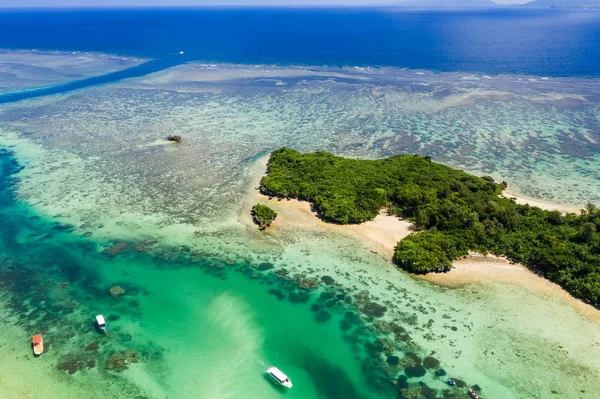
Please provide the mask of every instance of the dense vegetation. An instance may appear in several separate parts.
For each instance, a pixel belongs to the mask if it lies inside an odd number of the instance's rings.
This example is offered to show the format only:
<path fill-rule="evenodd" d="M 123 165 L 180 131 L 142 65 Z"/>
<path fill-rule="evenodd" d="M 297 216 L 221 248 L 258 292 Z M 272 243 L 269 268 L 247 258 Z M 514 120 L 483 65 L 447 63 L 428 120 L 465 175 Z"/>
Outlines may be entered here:
<path fill-rule="evenodd" d="M 363 222 L 372 219 L 383 209 L 414 222 L 417 231 L 398 243 L 394 259 L 401 268 L 414 273 L 449 270 L 453 260 L 471 250 L 505 256 L 512 261 L 521 263 L 562 286 L 574 295 L 598 306 L 600 302 L 600 210 L 590 204 L 578 215 L 547 211 L 526 205 L 520 205 L 499 195 L 507 183 L 497 184 L 489 177 L 478 177 L 431 161 L 429 157 L 413 155 L 400 155 L 378 160 L 360 160 L 338 157 L 326 152 L 304 154 L 282 147 L 272 153 L 268 165 L 267 175 L 262 179 L 261 190 L 270 195 L 295 198 L 310 201 L 324 220 L 342 224 Z"/>
<path fill-rule="evenodd" d="M 252 207 L 251 212 L 252 217 L 253 215 L 253 221 L 258 225 L 261 230 L 263 230 L 270 226 L 277 216 L 277 213 L 267 206 L 259 204 L 257 204 Z"/>

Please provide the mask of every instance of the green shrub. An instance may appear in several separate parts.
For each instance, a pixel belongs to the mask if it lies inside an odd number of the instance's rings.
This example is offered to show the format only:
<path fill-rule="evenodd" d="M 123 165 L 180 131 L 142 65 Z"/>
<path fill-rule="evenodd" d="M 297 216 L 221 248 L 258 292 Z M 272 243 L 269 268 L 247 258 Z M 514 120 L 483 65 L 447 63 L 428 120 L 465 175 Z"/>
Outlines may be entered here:
<path fill-rule="evenodd" d="M 429 157 L 414 155 L 400 155 L 378 160 L 361 160 L 338 157 L 326 152 L 303 154 L 287 148 L 282 148 L 272 152 L 268 165 L 267 175 L 261 180 L 261 191 L 274 196 L 295 198 L 310 201 L 324 220 L 335 223 L 360 223 L 373 219 L 383 208 L 414 223 L 418 231 L 398 243 L 395 252 L 395 260 L 401 268 L 414 273 L 449 270 L 453 260 L 471 250 L 507 256 L 510 260 L 521 263 L 559 284 L 576 296 L 597 305 L 600 299 L 600 210 L 592 204 L 583 209 L 581 215 L 570 214 L 565 216 L 526 205 L 520 205 L 499 195 L 506 187 L 506 183 L 497 184 L 489 177 L 480 178 L 432 161 Z"/>
<path fill-rule="evenodd" d="M 252 207 L 251 212 L 253 219 L 254 223 L 258 225 L 261 230 L 263 230 L 270 226 L 277 216 L 277 213 L 267 206 L 259 204 L 257 204 Z"/>

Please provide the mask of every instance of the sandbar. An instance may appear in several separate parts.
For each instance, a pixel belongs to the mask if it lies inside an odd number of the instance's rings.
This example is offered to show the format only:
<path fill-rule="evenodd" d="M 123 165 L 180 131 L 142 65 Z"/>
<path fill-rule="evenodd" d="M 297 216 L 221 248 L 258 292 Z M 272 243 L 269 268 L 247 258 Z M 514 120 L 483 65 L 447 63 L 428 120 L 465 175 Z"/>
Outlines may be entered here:
<path fill-rule="evenodd" d="M 263 233 L 268 236 L 276 238 L 299 230 L 325 233 L 332 232 L 343 234 L 364 242 L 370 251 L 378 252 L 373 256 L 378 255 L 391 260 L 397 242 L 413 232 L 412 224 L 407 221 L 383 212 L 378 215 L 375 219 L 361 224 L 347 225 L 332 224 L 324 221 L 312 210 L 309 202 L 292 199 L 271 199 L 259 192 L 258 188 L 261 178 L 265 175 L 266 167 L 269 157 L 265 156 L 256 161 L 250 168 L 249 172 L 251 177 L 252 183 L 239 217 L 240 222 L 252 228 L 257 229 L 251 218 L 250 213 L 252 206 L 258 203 L 266 205 L 273 209 L 278 215 L 272 225 Z"/>
<path fill-rule="evenodd" d="M 570 213 L 580 214 L 581 207 L 571 205 L 559 204 L 553 203 L 549 201 L 543 201 L 545 200 L 531 198 L 508 190 L 503 190 L 502 196 L 509 198 L 516 198 L 516 203 L 525 205 L 526 204 L 531 206 L 538 207 L 544 210 L 553 211 L 558 211 L 563 214 Z"/>
<path fill-rule="evenodd" d="M 257 203 L 271 207 L 278 215 L 269 229 L 259 234 L 276 239 L 300 230 L 321 233 L 333 232 L 346 235 L 361 241 L 371 250 L 391 261 L 397 242 L 414 232 L 413 225 L 408 221 L 382 213 L 371 221 L 356 225 L 339 225 L 326 222 L 319 218 L 311 208 L 311 204 L 305 201 L 270 198 L 259 192 L 258 188 L 261 179 L 265 174 L 269 156 L 263 156 L 250 166 L 248 171 L 251 177 L 252 184 L 248 191 L 247 198 L 238 217 L 240 222 L 258 232 L 258 228 L 252 221 L 250 214 L 251 207 Z M 472 284 L 508 284 L 520 287 L 539 294 L 557 299 L 573 308 L 585 317 L 600 324 L 600 310 L 572 296 L 558 285 L 532 272 L 523 265 L 513 263 L 505 258 L 491 255 L 484 255 L 473 252 L 468 256 L 454 261 L 452 271 L 445 273 L 431 273 L 414 277 L 436 285 L 450 287 L 459 287 Z M 540 200 L 531 199 L 504 191 L 504 197 L 517 197 L 517 202 L 539 207 L 546 210 L 557 210 L 563 213 L 578 212 L 576 207 L 554 204 Z"/>
<path fill-rule="evenodd" d="M 520 287 L 539 294 L 557 299 L 568 305 L 581 314 L 596 323 L 600 323 L 600 310 L 572 296 L 557 284 L 537 275 L 522 265 L 511 262 L 504 258 L 491 255 L 485 256 L 481 254 L 473 253 L 466 257 L 453 262 L 453 269 L 446 273 L 430 273 L 415 277 L 437 285 L 449 287 L 460 287 L 472 284 L 508 284 Z"/>

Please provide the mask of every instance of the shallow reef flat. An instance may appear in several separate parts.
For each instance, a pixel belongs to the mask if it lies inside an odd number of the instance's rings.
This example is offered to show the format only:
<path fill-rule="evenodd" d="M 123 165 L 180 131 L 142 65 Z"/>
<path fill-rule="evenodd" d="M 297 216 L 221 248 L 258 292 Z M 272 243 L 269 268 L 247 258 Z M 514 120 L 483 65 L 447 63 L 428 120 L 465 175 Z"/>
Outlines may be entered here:
<path fill-rule="evenodd" d="M 76 52 L 57 52 L 25 50 L 21 51 L 7 50 L 0 50 L 0 94 L 34 89 L 66 83 L 70 81 L 77 80 L 108 73 L 134 66 L 140 64 L 144 60 L 136 58 L 96 53 Z"/>
<path fill-rule="evenodd" d="M 49 151 L 25 173 L 54 182 L 40 186 L 34 178 L 21 180 L 20 189 L 23 195 L 31 196 L 37 206 L 65 207 L 48 213 L 65 214 L 70 209 L 77 210 L 77 218 L 84 219 L 91 213 L 132 212 L 147 215 L 169 214 L 182 221 L 221 220 L 232 211 L 228 203 L 242 201 L 243 181 L 241 163 L 278 146 L 289 146 L 302 151 L 325 149 L 340 155 L 374 158 L 399 153 L 418 153 L 455 167 L 507 181 L 512 192 L 578 206 L 600 201 L 597 179 L 600 101 L 589 80 L 561 81 L 502 77 L 470 79 L 454 74 L 435 75 L 396 70 L 396 75 L 379 71 L 335 70 L 330 77 L 327 70 L 251 68 L 184 65 L 137 80 L 56 96 L 55 101 L 33 100 L 0 108 L 3 141 L 18 140 L 27 132 L 27 154 Z M 175 133 L 183 137 L 183 145 L 163 145 L 165 136 Z M 54 201 L 58 191 L 63 198 L 61 202 Z M 71 163 L 69 168 L 56 167 L 62 163 Z"/>
<path fill-rule="evenodd" d="M 340 155 L 373 158 L 399 153 L 419 153 L 449 165 L 508 181 L 511 190 L 533 197 L 573 205 L 600 201 L 597 179 L 600 110 L 597 81 L 499 76 L 490 77 L 385 69 L 347 69 L 186 64 L 141 78 L 54 96 L 0 106 L 0 143 L 15 162 L 5 214 L 12 229 L 2 236 L 3 288 L 16 324 L 25 331 L 38 328 L 54 338 L 50 370 L 61 366 L 65 384 L 90 378 L 126 387 L 132 395 L 188 397 L 199 392 L 209 398 L 224 398 L 251 392 L 257 397 L 278 397 L 279 393 L 261 379 L 261 368 L 275 362 L 293 377 L 295 386 L 288 397 L 310 398 L 410 397 L 464 394 L 446 390 L 443 373 L 480 386 L 484 398 L 592 398 L 600 387 L 600 327 L 558 299 L 535 291 L 498 283 L 451 288 L 434 286 L 397 271 L 388 261 L 369 252 L 368 243 L 330 231 L 259 232 L 240 222 L 240 213 L 254 184 L 259 159 L 276 147 L 287 146 L 303 151 L 325 149 Z M 106 312 L 115 339 L 102 339 L 97 349 L 83 350 L 96 339 L 87 316 Z M 141 357 L 120 374 L 103 367 L 115 353 L 134 349 Z M 118 285 L 125 290 L 124 296 L 112 296 L 109 288 Z M 227 381 L 242 376 L 245 392 Z M 169 134 L 182 135 L 182 143 L 166 142 Z M 32 291 L 28 270 L 46 270 L 35 275 Z M 60 321 L 72 328 L 65 332 L 53 327 Z M 91 359 L 102 367 L 88 368 Z"/>

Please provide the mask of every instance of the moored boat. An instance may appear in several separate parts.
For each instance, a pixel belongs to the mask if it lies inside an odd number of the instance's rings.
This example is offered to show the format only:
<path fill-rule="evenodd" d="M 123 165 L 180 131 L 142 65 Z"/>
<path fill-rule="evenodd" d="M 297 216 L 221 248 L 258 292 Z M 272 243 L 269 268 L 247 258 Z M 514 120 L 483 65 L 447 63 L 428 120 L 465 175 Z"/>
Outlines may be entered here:
<path fill-rule="evenodd" d="M 276 367 L 270 367 L 267 371 L 268 375 L 276 382 L 280 385 L 281 385 L 288 388 L 292 388 L 292 383 L 290 379 L 280 370 Z"/>
<path fill-rule="evenodd" d="M 104 331 L 106 328 L 106 323 L 104 317 L 101 315 L 97 315 L 96 318 L 96 323 L 99 330 Z"/>
<path fill-rule="evenodd" d="M 479 399 L 479 397 L 477 393 L 471 388 L 469 388 L 469 393 L 471 397 L 475 399 Z"/>
<path fill-rule="evenodd" d="M 36 334 L 38 335 L 33 336 L 32 341 L 33 351 L 36 356 L 40 356 L 44 349 L 44 345 L 42 335 L 40 334 Z"/>

